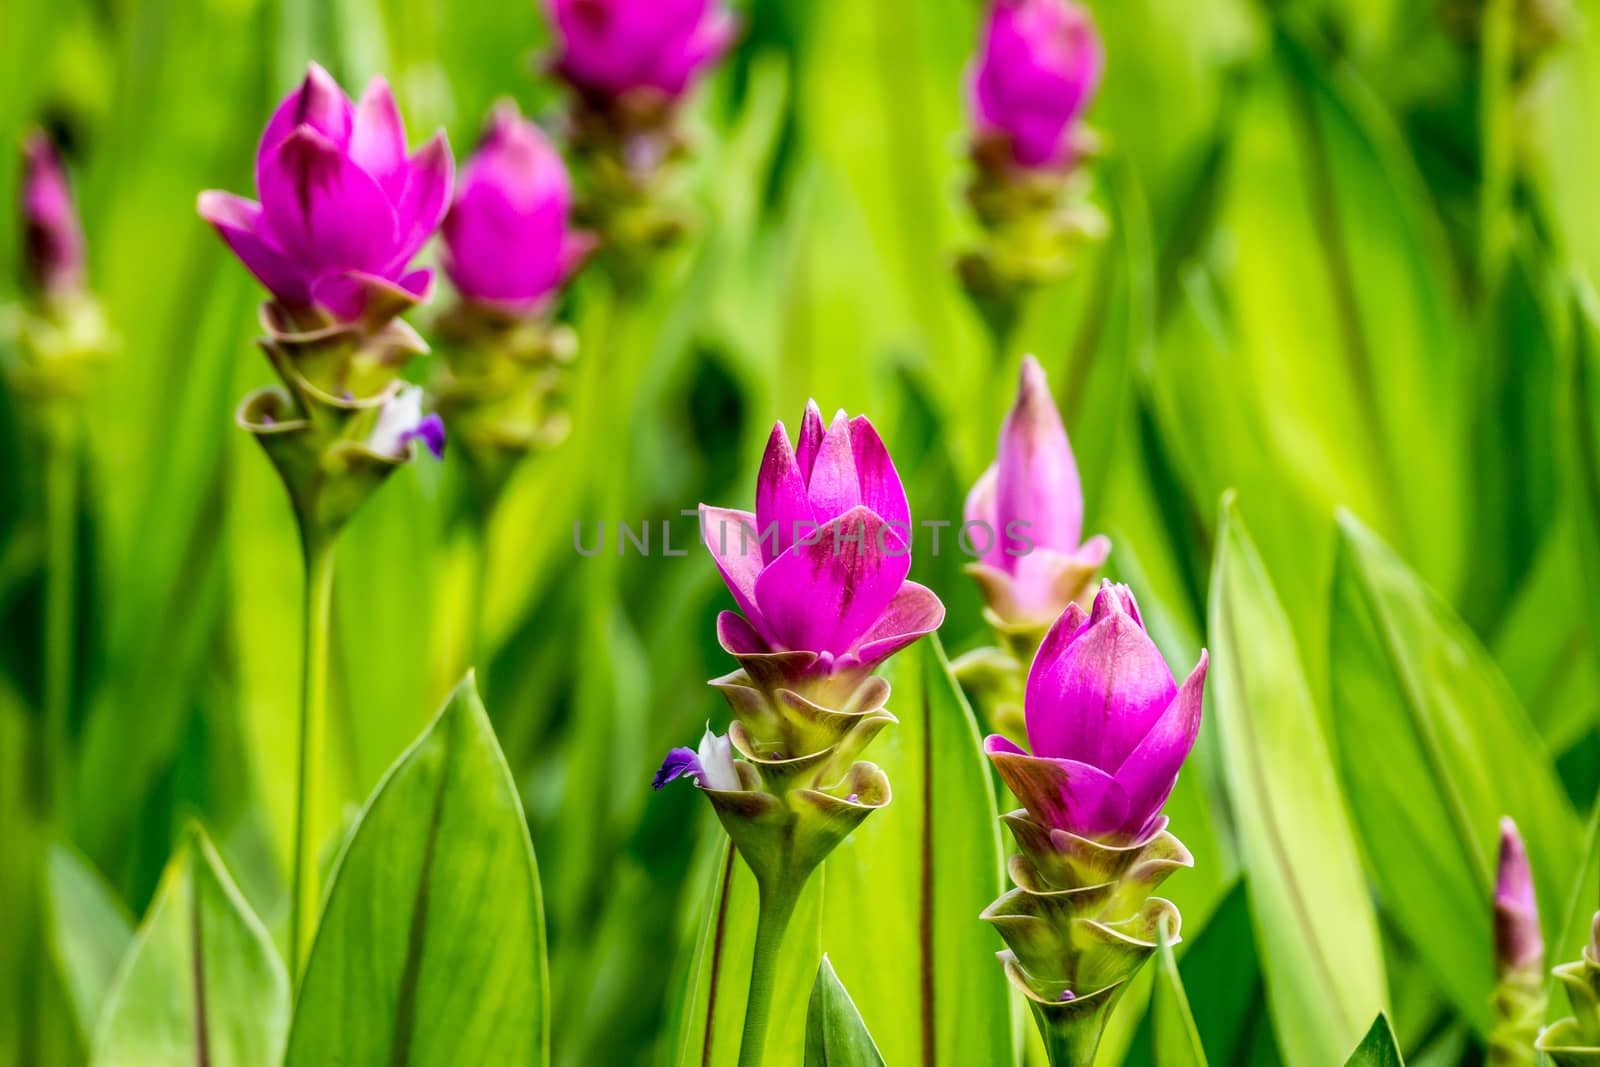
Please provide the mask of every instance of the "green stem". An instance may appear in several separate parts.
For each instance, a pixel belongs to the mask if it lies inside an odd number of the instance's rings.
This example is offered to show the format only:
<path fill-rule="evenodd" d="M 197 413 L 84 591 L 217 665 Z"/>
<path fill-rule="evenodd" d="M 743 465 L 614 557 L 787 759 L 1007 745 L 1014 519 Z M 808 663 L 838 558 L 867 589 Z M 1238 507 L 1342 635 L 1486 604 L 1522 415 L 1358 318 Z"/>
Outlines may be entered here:
<path fill-rule="evenodd" d="M 766 1033 L 770 1015 L 776 973 L 782 942 L 804 884 L 803 879 L 780 877 L 774 882 L 764 882 L 759 887 L 758 923 L 738 1063 L 739 1067 L 760 1067 L 763 1061 Z"/>
<path fill-rule="evenodd" d="M 315 928 L 315 918 L 319 899 L 317 851 L 318 842 L 317 819 L 321 804 L 321 786 L 326 720 L 328 670 L 335 538 L 304 531 L 303 536 L 306 575 L 303 677 L 289 955 L 291 977 L 298 983 Z"/>
<path fill-rule="evenodd" d="M 74 613 L 76 603 L 77 517 L 79 467 L 76 428 L 71 413 L 61 412 L 49 430 L 46 495 L 47 523 L 49 541 L 45 617 L 46 658 L 44 684 L 51 804 L 58 822 L 67 822 L 73 785 L 70 729 L 75 640 Z"/>

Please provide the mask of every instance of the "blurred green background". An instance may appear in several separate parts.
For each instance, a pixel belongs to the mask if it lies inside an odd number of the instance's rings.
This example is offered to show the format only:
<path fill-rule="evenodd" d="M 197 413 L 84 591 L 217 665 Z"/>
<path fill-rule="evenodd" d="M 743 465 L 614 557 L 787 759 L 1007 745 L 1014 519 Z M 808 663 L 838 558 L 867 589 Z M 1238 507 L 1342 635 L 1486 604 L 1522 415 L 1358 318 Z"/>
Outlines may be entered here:
<path fill-rule="evenodd" d="M 1169 661 L 1186 666 L 1209 641 L 1206 605 L 1223 490 L 1232 488 L 1283 606 L 1296 652 L 1324 729 L 1335 729 L 1328 603 L 1342 506 L 1385 539 L 1486 645 L 1576 818 L 1590 809 L 1600 777 L 1594 604 L 1600 570 L 1600 499 L 1587 321 L 1573 280 L 1600 270 L 1593 117 L 1600 102 L 1600 15 L 1588 0 L 1555 9 L 1531 0 L 1096 0 L 1109 69 L 1090 121 L 1106 140 L 1094 194 L 1112 226 L 1069 278 L 1036 296 L 1011 351 L 994 353 L 950 266 L 977 234 L 964 203 L 964 72 L 982 11 L 974 0 L 750 0 L 742 43 L 691 108 L 695 154 L 682 179 L 699 226 L 620 314 L 598 275 L 580 278 L 560 312 L 579 332 L 569 441 L 523 466 L 495 516 L 483 565 L 454 462 L 409 465 L 362 512 L 340 545 L 328 820 L 350 815 L 472 662 L 524 799 L 545 885 L 560 1063 L 631 1063 L 676 1054 L 671 1019 L 719 837 L 692 790 L 648 792 L 660 755 L 724 713 L 703 680 L 729 670 L 712 628 L 728 598 L 706 556 L 580 560 L 572 550 L 573 521 L 670 519 L 701 501 L 749 507 L 760 446 L 775 419 L 796 423 L 806 399 L 870 414 L 892 448 L 919 518 L 959 519 L 965 490 L 987 463 L 1020 354 L 1035 351 L 1049 370 L 1083 470 L 1090 531 L 1113 537 L 1112 573 L 1133 585 Z M 39 785 L 44 556 L 41 462 L 26 399 L 0 392 L 0 1063 L 76 1063 L 83 1052 L 36 908 L 46 844 L 65 839 L 107 878 L 131 916 L 141 914 L 186 819 L 201 817 L 258 913 L 277 932 L 285 923 L 299 665 L 300 566 L 289 508 L 263 453 L 232 422 L 236 401 L 271 375 L 252 342 L 259 291 L 193 210 L 199 189 L 247 191 L 260 124 L 314 57 L 353 92 L 377 72 L 391 80 L 415 142 L 442 124 L 461 159 L 498 96 L 550 118 L 562 101 L 540 70 L 549 29 L 532 3 L 448 4 L 432 0 L 10 0 L 0 12 L 0 145 L 41 124 L 63 143 L 82 205 L 94 288 L 121 343 L 86 400 L 72 731 L 78 766 L 69 827 L 49 824 Z M 1232 922 L 1239 863 L 1218 740 L 1208 724 L 1174 817 L 1200 862 L 1174 889 L 1190 929 Z M 1397 1026 L 1407 1047 L 1452 1063 L 1482 1040 L 1418 956 L 1404 906 L 1380 914 Z M 951 653 L 986 640 L 976 594 L 948 551 L 913 572 L 946 600 Z M 17 296 L 19 238 L 14 215 L 0 211 L 0 303 Z M 1258 980 L 1246 929 L 1221 966 L 1246 989 Z M 14 204 L 17 167 L 3 166 L 0 203 Z"/>

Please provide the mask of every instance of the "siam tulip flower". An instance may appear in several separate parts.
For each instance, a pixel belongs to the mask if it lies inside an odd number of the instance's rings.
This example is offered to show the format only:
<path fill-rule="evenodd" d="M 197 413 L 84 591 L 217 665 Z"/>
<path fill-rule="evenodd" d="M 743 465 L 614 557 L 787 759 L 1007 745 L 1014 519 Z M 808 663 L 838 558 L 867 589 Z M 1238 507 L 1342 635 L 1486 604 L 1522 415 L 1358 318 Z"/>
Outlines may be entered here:
<path fill-rule="evenodd" d="M 869 420 L 838 413 L 825 429 L 819 408 L 811 402 L 793 444 L 782 422 L 774 427 L 760 468 L 754 513 L 701 505 L 703 536 L 740 612 L 723 612 L 718 621 L 719 643 L 757 681 L 780 679 L 801 690 L 822 690 L 834 695 L 849 693 L 887 656 L 940 626 L 945 610 L 931 590 L 909 580 L 911 523 L 906 495 L 888 453 Z"/>
<path fill-rule="evenodd" d="M 1121 845 L 1144 840 L 1161 825 L 1159 813 L 1196 738 L 1200 721 L 1207 660 L 1205 653 L 1180 689 L 1146 632 L 1130 590 L 1107 582 L 1095 599 L 1092 615 L 1073 604 L 1044 639 L 1028 678 L 1025 699 L 1026 731 L 1032 755 L 1002 737 L 990 736 L 985 749 L 1004 780 L 1039 825 Z"/>
<path fill-rule="evenodd" d="M 198 210 L 294 321 L 302 326 L 322 325 L 318 310 L 345 324 L 366 318 L 376 325 L 429 296 L 433 274 L 427 269 L 411 270 L 410 263 L 439 225 L 449 203 L 454 164 L 442 130 L 414 154 L 408 156 L 404 126 L 386 81 L 375 77 L 358 103 L 353 105 L 327 71 L 313 62 L 303 83 L 281 103 L 267 125 L 258 147 L 255 176 L 260 203 L 214 189 L 200 194 Z"/>
<path fill-rule="evenodd" d="M 737 21 L 719 0 L 548 0 L 548 11 L 561 40 L 554 66 L 559 75 L 583 93 L 598 97 L 618 97 L 640 89 L 674 99 L 684 94 L 707 68 L 718 60 L 736 37 Z"/>
<path fill-rule="evenodd" d="M 83 235 L 63 165 L 49 137 L 41 130 L 35 130 L 27 136 L 24 148 L 24 170 L 21 183 L 21 206 L 25 244 L 24 259 L 27 279 L 40 292 L 52 297 L 81 294 L 85 285 L 85 247 Z"/>
<path fill-rule="evenodd" d="M 483 139 L 462 172 L 453 203 L 442 227 L 446 271 L 464 299 L 516 318 L 539 310 L 593 246 L 593 238 L 570 228 L 571 190 L 567 170 L 559 154 L 535 124 L 522 118 L 514 102 L 504 101 L 495 108 Z"/>
<path fill-rule="evenodd" d="M 1079 474 L 1062 420 L 1051 396 L 1044 370 L 1034 356 L 1024 357 L 1016 400 L 1001 429 L 998 458 L 975 483 L 966 501 L 965 518 L 968 523 L 981 523 L 991 533 L 985 550 L 968 570 L 980 583 L 995 621 L 1003 627 L 1041 630 L 1087 592 L 1091 579 L 1109 555 L 1110 542 L 1102 535 L 1080 544 L 1084 506 Z"/>
<path fill-rule="evenodd" d="M 1494 1022 L 1489 1035 L 1489 1067 L 1532 1067 L 1536 1060 L 1534 1044 L 1545 1009 L 1544 947 L 1532 874 L 1525 846 L 1511 817 L 1501 819 L 1498 868 L 1493 900 L 1497 983 L 1493 999 Z"/>
<path fill-rule="evenodd" d="M 1174 904 L 1150 894 L 1172 872 L 1193 862 L 1160 811 L 1198 734 L 1207 654 L 1180 688 L 1144 629 L 1137 605 L 1127 587 L 1103 584 L 1090 614 L 1073 603 L 1047 634 L 1029 674 L 1025 697 L 1026 731 L 1032 755 L 1000 736 L 989 736 L 984 749 L 1023 808 L 1003 816 L 1020 850 L 1008 866 L 1015 885 L 983 913 L 1009 946 L 999 954 L 1008 978 L 1030 1003 L 1053 1067 L 1091 1065 L 1106 1021 L 1127 983 L 1157 946 L 1161 926 L 1175 941 L 1181 919 Z"/>
<path fill-rule="evenodd" d="M 1104 66 L 1103 46 L 1089 10 L 1070 0 L 995 0 L 990 10 L 972 82 L 972 109 L 979 136 L 1004 142 L 1014 163 L 1023 168 L 1055 168 L 1072 165 L 1079 147 L 1074 142 L 1075 128 L 1098 88 Z"/>

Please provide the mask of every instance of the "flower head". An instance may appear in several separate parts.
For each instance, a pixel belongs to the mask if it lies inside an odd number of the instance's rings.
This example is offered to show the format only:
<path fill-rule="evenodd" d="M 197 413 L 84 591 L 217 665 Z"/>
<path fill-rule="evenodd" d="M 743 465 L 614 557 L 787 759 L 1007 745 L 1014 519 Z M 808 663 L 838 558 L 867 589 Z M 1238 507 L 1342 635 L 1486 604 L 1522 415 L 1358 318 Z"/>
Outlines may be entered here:
<path fill-rule="evenodd" d="M 719 0 L 548 0 L 548 11 L 561 40 L 555 70 L 579 91 L 599 97 L 618 97 L 634 90 L 652 90 L 673 99 L 684 94 L 704 71 L 719 59 L 734 39 L 738 22 Z"/>
<path fill-rule="evenodd" d="M 1073 601 L 1086 593 L 1092 575 L 1105 562 L 1111 543 L 1101 535 L 1082 545 L 1083 496 L 1075 459 L 1040 363 L 1030 355 L 1023 360 L 1017 398 L 1001 429 L 998 458 L 974 485 L 966 501 L 965 520 L 988 528 L 986 548 L 970 571 L 980 581 L 991 608 L 1006 623 L 1036 623 L 1055 618 Z"/>
<path fill-rule="evenodd" d="M 571 192 L 569 176 L 560 155 L 535 124 L 523 118 L 514 103 L 506 100 L 495 108 L 482 141 L 463 169 L 453 203 L 441 229 L 446 251 L 445 269 L 464 298 L 518 315 L 535 310 L 562 284 L 593 245 L 592 238 L 570 228 Z"/>
<path fill-rule="evenodd" d="M 1206 653 L 1180 689 L 1147 632 L 1130 589 L 1105 582 L 1089 614 L 1072 604 L 1047 634 L 1030 670 L 1025 693 L 1026 734 L 1032 755 L 998 735 L 988 737 L 984 748 L 1006 783 L 1039 825 L 1093 839 L 1131 841 L 1145 840 L 1161 827 L 1160 811 L 1198 734 L 1208 659 Z"/>
<path fill-rule="evenodd" d="M 1097 90 L 1105 62 L 1102 44 L 1089 11 L 1071 0 L 993 0 L 972 82 L 972 107 L 980 135 L 1008 141 L 1013 162 L 1024 168 L 1054 168 L 1070 164 L 1075 154 L 1072 131 Z"/>
<path fill-rule="evenodd" d="M 1501 819 L 1498 867 L 1494 898 L 1496 960 L 1502 971 L 1530 968 L 1541 972 L 1544 948 L 1532 875 L 1525 846 L 1512 818 Z"/>
<path fill-rule="evenodd" d="M 423 391 L 419 386 L 409 385 L 403 387 L 381 406 L 377 422 L 368 440 L 368 447 L 376 454 L 402 460 L 409 456 L 412 442 L 421 441 L 436 458 L 442 458 L 445 445 L 445 426 L 437 413 L 424 414 L 422 408 Z"/>
<path fill-rule="evenodd" d="M 930 590 L 909 580 L 911 523 L 907 497 L 888 452 L 868 418 L 839 412 L 827 427 L 814 401 L 806 410 L 797 439 L 792 443 L 781 421 L 772 430 L 758 479 L 755 514 L 701 505 L 703 536 L 742 614 L 724 611 L 718 621 L 719 640 L 754 678 L 769 677 L 771 669 L 858 680 L 886 657 L 940 625 L 944 606 Z"/>
<path fill-rule="evenodd" d="M 441 222 L 449 202 L 454 164 L 442 130 L 415 153 L 408 156 L 404 126 L 387 83 L 376 77 L 354 105 L 328 73 L 313 62 L 303 83 L 282 102 L 266 126 L 257 152 L 255 177 L 260 203 L 216 190 L 200 193 L 198 211 L 286 311 L 296 315 L 319 307 L 343 323 L 394 312 L 426 299 L 433 279 L 430 270 L 410 270 L 410 263 Z"/>
<path fill-rule="evenodd" d="M 51 140 L 41 129 L 28 134 L 24 147 L 24 170 L 21 183 L 21 202 L 25 247 L 25 265 L 28 279 L 39 291 L 51 295 L 71 294 L 83 290 L 85 270 L 84 240 L 64 168 Z"/>

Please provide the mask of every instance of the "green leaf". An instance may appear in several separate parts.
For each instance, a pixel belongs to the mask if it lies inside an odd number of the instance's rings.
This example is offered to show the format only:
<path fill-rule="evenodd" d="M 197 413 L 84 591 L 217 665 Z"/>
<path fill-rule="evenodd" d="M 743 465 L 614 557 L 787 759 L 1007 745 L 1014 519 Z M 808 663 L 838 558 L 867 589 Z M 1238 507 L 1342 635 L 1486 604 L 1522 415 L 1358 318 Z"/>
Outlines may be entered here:
<path fill-rule="evenodd" d="M 1559 916 L 1560 893 L 1570 884 L 1582 834 L 1535 729 L 1486 651 L 1445 602 L 1425 586 L 1376 536 L 1348 514 L 1341 514 L 1332 606 L 1331 639 L 1333 714 L 1347 789 L 1371 872 L 1389 912 L 1459 1011 L 1484 1035 L 1491 1023 L 1490 1000 L 1494 985 L 1492 913 L 1486 903 L 1493 883 L 1499 819 L 1513 816 L 1528 846 L 1546 917 Z"/>
<path fill-rule="evenodd" d="M 679 1067 L 727 1067 L 738 1062 L 757 921 L 757 887 L 748 867 L 729 844 L 724 843 L 705 902 L 706 910 L 691 969 L 677 1041 Z M 800 1067 L 805 1046 L 807 991 L 811 988 L 821 956 L 820 925 L 824 871 L 813 875 L 801 896 L 784 940 L 778 964 L 766 1045 L 765 1067 Z M 719 823 L 714 832 L 724 834 Z"/>
<path fill-rule="evenodd" d="M 1210 631 L 1215 653 L 1210 689 L 1220 734 L 1258 946 L 1267 978 L 1268 1004 L 1288 1067 L 1324 1065 L 1329 1049 L 1352 1047 L 1385 1003 L 1385 980 L 1374 914 L 1328 748 L 1284 613 L 1261 561 L 1229 498 L 1224 501 L 1210 599 Z"/>
<path fill-rule="evenodd" d="M 1365 1037 L 1346 1061 L 1346 1067 L 1404 1067 L 1403 1059 L 1387 1015 L 1380 1013 Z"/>
<path fill-rule="evenodd" d="M 92 1037 L 118 967 L 134 937 L 133 925 L 120 900 L 88 861 L 68 846 L 57 845 L 50 848 L 47 860 L 52 948 L 82 1036 Z"/>
<path fill-rule="evenodd" d="M 1152 1024 L 1152 1054 L 1156 1067 L 1205 1067 L 1207 1061 L 1174 956 L 1165 923 L 1158 930 L 1159 948 L 1155 963 L 1155 980 L 1150 1009 Z"/>
<path fill-rule="evenodd" d="M 1570 456 L 1568 467 L 1585 592 L 1591 602 L 1600 592 L 1600 301 L 1586 281 L 1574 285 L 1574 324 L 1567 394 Z M 1600 627 L 1590 626 L 1590 660 L 1600 665 Z"/>
<path fill-rule="evenodd" d="M 263 926 L 249 908 L 201 829 L 194 827 L 167 866 L 156 895 L 109 992 L 93 1045 L 92 1067 L 174 1067 L 180 1063 L 204 1067 L 259 1067 L 280 1062 L 289 1020 L 289 978 Z"/>
<path fill-rule="evenodd" d="M 851 978 L 855 999 L 873 1023 L 875 1037 L 888 1062 L 960 1065 L 1011 1061 L 1008 990 L 994 954 L 1002 945 L 988 925 L 974 920 L 1002 891 L 1000 836 L 992 780 L 973 715 L 952 676 L 939 641 L 930 636 L 897 655 L 883 671 L 892 688 L 888 705 L 900 721 L 880 734 L 866 754 L 889 776 L 894 798 L 888 809 L 866 820 L 827 862 L 822 926 L 825 949 Z"/>
<path fill-rule="evenodd" d="M 544 1064 L 549 1056 L 548 982 L 542 901 L 538 873 L 517 792 L 470 675 L 456 689 L 437 718 L 388 772 L 357 823 L 333 876 L 302 984 L 286 1062 L 289 1066 L 384 1063 L 396 1066 L 458 1063 L 463 1048 L 481 1063 Z"/>
<path fill-rule="evenodd" d="M 839 980 L 828 958 L 825 954 L 819 966 L 808 1008 L 805 1067 L 883 1067 L 884 1061 L 847 991 Z"/>

